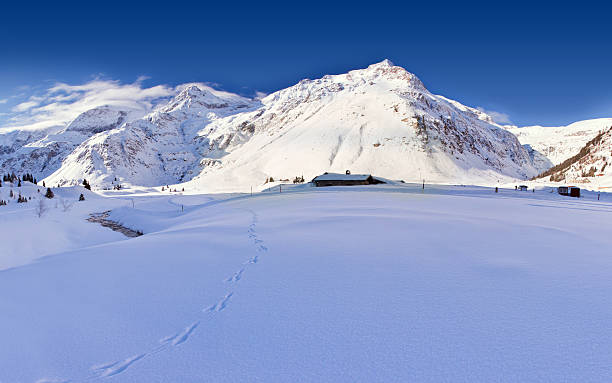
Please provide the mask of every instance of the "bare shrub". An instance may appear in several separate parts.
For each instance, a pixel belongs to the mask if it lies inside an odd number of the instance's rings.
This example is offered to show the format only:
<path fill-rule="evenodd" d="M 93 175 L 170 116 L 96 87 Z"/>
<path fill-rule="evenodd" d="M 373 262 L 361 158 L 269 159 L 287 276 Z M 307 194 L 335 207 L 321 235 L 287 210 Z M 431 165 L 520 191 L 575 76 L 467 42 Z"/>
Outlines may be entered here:
<path fill-rule="evenodd" d="M 48 208 L 44 200 L 45 199 L 40 198 L 38 202 L 35 207 L 35 211 L 36 215 L 40 218 L 48 211 Z"/>
<path fill-rule="evenodd" d="M 71 208 L 73 205 L 73 203 L 66 199 L 61 199 L 60 202 L 61 207 L 63 212 L 68 212 Z"/>

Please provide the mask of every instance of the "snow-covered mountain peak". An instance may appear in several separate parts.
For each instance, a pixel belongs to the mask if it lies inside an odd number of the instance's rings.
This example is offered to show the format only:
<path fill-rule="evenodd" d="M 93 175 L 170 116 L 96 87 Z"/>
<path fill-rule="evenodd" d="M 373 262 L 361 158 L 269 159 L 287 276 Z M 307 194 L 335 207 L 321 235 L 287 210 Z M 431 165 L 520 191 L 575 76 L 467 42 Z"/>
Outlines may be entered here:
<path fill-rule="evenodd" d="M 412 98 L 434 97 L 427 90 L 417 76 L 398 66 L 394 66 L 390 60 L 383 60 L 382 62 L 371 64 L 367 68 L 352 70 L 347 73 L 335 75 L 326 75 L 318 79 L 303 79 L 295 85 L 268 95 L 261 101 L 267 105 L 271 104 L 282 105 L 284 109 L 291 108 L 302 103 L 310 103 L 336 96 L 341 93 L 358 95 L 380 93 L 386 93 L 390 91 L 409 93 L 413 93 Z"/>
<path fill-rule="evenodd" d="M 393 67 L 395 66 L 393 62 L 392 61 L 388 59 L 385 59 L 380 62 L 373 64 L 372 63 L 369 67 L 371 68 L 382 67 Z"/>
<path fill-rule="evenodd" d="M 98 133 L 116 128 L 128 121 L 130 117 L 134 117 L 135 111 L 124 110 L 119 108 L 107 105 L 94 108 L 82 113 L 66 126 L 66 131 L 74 131 L 89 135 Z"/>
<path fill-rule="evenodd" d="M 200 134 L 202 142 L 202 173 L 194 179 L 193 185 L 207 190 L 254 185 L 270 176 L 276 179 L 289 179 L 301 174 L 308 178 L 326 171 L 341 172 L 349 169 L 395 179 L 399 178 L 414 180 L 422 177 L 439 182 L 488 182 L 505 178 L 525 178 L 537 174 L 533 159 L 514 136 L 495 124 L 483 113 L 429 92 L 415 75 L 386 61 L 346 73 L 324 76 L 318 79 L 301 81 L 295 85 L 271 94 L 262 100 L 263 106 L 254 111 L 212 121 Z"/>
<path fill-rule="evenodd" d="M 407 84 L 412 87 L 421 91 L 427 92 L 427 90 L 423 84 L 417 76 L 400 66 L 395 66 L 390 60 L 386 59 L 380 62 L 370 65 L 368 68 L 349 72 L 350 75 L 364 78 L 370 80 L 370 81 L 385 80 L 392 82 L 397 82 L 397 86 L 404 86 Z"/>
<path fill-rule="evenodd" d="M 253 105 L 254 101 L 234 94 L 215 90 L 209 87 L 204 86 L 200 84 L 187 84 L 179 93 L 177 96 L 159 110 L 162 113 L 172 113 L 178 111 L 185 111 L 189 109 L 203 109 L 214 110 L 227 108 L 234 109 L 248 108 Z"/>

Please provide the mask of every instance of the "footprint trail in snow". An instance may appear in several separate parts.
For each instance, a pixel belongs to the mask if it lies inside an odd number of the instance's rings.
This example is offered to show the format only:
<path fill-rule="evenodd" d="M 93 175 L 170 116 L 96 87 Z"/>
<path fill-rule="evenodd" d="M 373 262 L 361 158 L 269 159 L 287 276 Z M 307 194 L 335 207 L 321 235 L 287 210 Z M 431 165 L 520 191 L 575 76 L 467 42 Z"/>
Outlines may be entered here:
<path fill-rule="evenodd" d="M 186 326 L 181 330 L 174 334 L 163 338 L 159 340 L 158 345 L 145 352 L 137 354 L 122 360 L 92 366 L 90 375 L 82 379 L 77 379 L 73 381 L 89 381 L 112 377 L 122 373 L 129 369 L 132 365 L 147 357 L 180 345 L 188 341 L 191 336 L 201 324 L 199 319 Z M 232 275 L 223 281 L 235 286 L 241 280 L 249 267 L 258 263 L 261 252 L 265 252 L 269 249 L 264 245 L 264 241 L 259 238 L 256 229 L 258 221 L 258 216 L 253 210 L 246 209 L 252 215 L 252 219 L 247 231 L 248 237 L 252 243 L 255 252 L 260 253 L 252 255 L 247 261 L 243 263 L 243 266 Z M 234 293 L 233 291 L 228 291 L 225 295 L 214 304 L 201 311 L 206 315 L 219 313 L 227 308 Z"/>

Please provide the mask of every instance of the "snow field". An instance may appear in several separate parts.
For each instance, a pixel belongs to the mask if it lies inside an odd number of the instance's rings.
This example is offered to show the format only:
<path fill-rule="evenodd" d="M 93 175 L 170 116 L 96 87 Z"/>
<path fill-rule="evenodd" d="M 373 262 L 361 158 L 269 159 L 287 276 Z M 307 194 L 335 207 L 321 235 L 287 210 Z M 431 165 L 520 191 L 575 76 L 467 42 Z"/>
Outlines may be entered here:
<path fill-rule="evenodd" d="M 609 319 L 611 315 L 612 240 L 608 234 L 612 204 L 608 197 L 598 202 L 588 192 L 585 199 L 576 200 L 541 191 L 535 193 L 470 187 L 427 186 L 424 192 L 415 185 L 379 187 L 307 189 L 216 199 L 210 196 L 136 196 L 134 210 L 124 197 L 99 198 L 92 207 L 99 210 L 118 204 L 110 216 L 135 229 L 145 229 L 145 235 L 134 239 L 111 239 L 93 246 L 72 248 L 30 264 L 0 272 L 0 303 L 5 314 L 0 317 L 0 378 L 3 382 L 84 381 L 149 382 L 154 381 L 501 381 L 606 381 L 612 375 Z M 64 222 L 77 224 L 82 217 L 65 216 Z M 182 213 L 175 204 L 179 201 L 185 204 Z M 72 230 L 59 224 L 57 231 Z"/>

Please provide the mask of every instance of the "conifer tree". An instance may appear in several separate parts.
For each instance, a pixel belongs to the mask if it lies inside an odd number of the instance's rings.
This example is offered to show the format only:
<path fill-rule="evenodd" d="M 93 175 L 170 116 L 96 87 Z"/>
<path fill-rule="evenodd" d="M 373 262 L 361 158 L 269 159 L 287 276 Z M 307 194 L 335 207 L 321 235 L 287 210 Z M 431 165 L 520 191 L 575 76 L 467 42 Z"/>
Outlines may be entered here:
<path fill-rule="evenodd" d="M 79 197 L 79 201 L 85 201 L 85 198 L 83 194 L 81 193 Z"/>
<path fill-rule="evenodd" d="M 51 199 L 54 197 L 54 194 L 50 188 L 47 188 L 47 191 L 45 195 L 46 198 Z"/>

